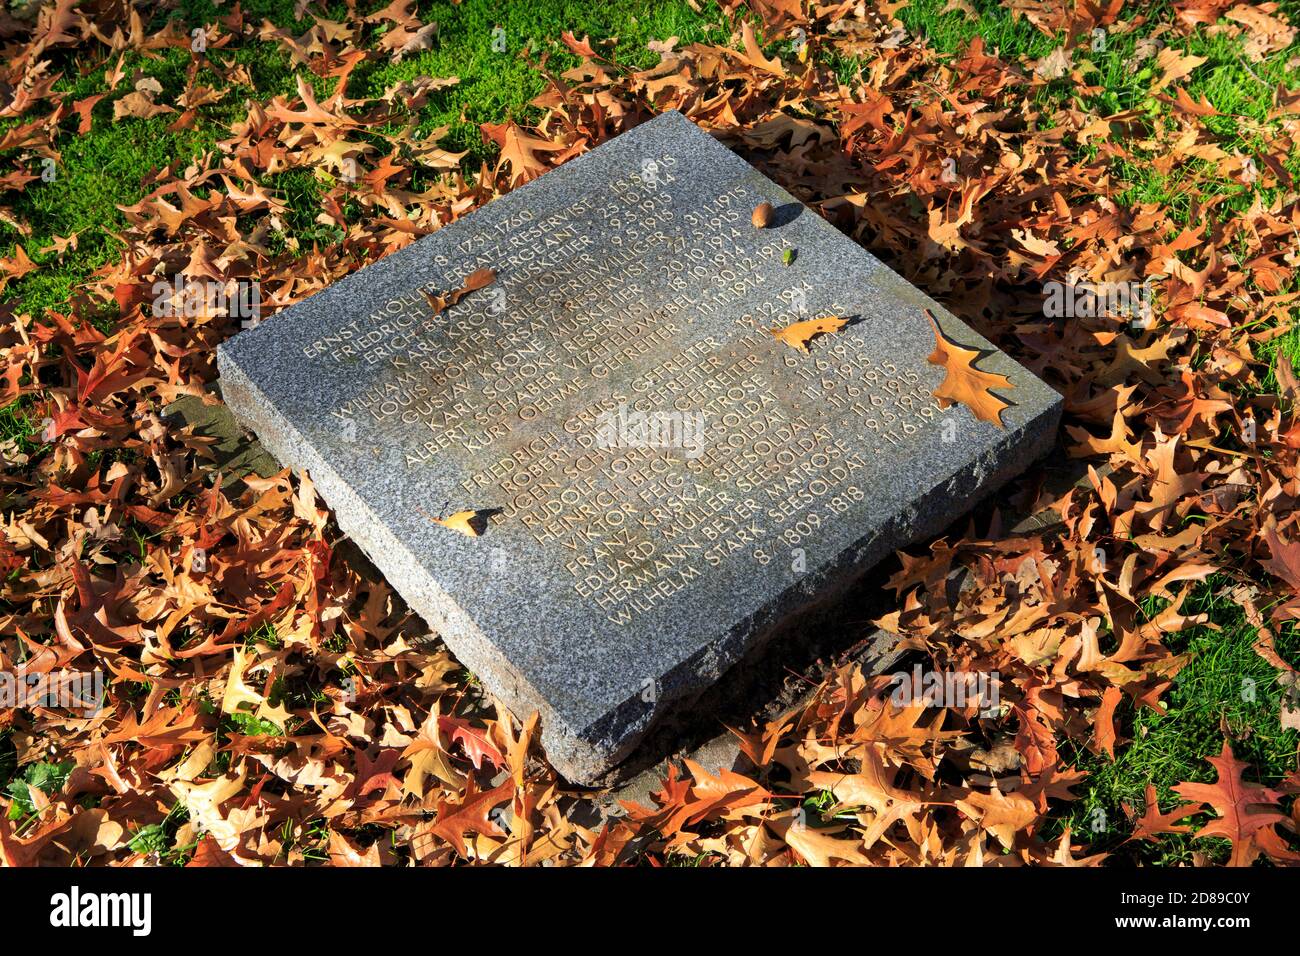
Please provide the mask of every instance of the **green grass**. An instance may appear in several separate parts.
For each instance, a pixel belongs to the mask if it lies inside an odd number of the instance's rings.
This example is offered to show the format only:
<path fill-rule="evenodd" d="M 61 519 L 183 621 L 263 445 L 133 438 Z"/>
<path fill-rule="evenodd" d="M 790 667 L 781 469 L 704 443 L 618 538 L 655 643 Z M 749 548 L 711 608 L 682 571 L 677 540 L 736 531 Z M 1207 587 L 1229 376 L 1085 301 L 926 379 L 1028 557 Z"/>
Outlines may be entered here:
<path fill-rule="evenodd" d="M 1166 642 L 1175 653 L 1190 653 L 1191 659 L 1164 697 L 1167 710 L 1163 715 L 1144 707 L 1138 711 L 1127 697 L 1116 711 L 1116 729 L 1131 742 L 1117 748 L 1115 761 L 1080 750 L 1074 757 L 1074 766 L 1089 772 L 1089 780 L 1076 790 L 1084 797 L 1061 820 L 1070 824 L 1078 842 L 1092 842 L 1100 849 L 1115 849 L 1132 829 L 1123 809 L 1125 804 L 1141 814 L 1146 784 L 1155 785 L 1164 811 L 1180 802 L 1171 787 L 1183 781 L 1214 782 L 1217 772 L 1204 759 L 1219 754 L 1226 733 L 1232 737 L 1235 756 L 1249 766 L 1247 778 L 1271 786 L 1296 769 L 1300 732 L 1281 728 L 1280 706 L 1283 690 L 1277 671 L 1252 648 L 1258 632 L 1246 622 L 1240 608 L 1225 596 L 1232 582 L 1212 578 L 1199 586 L 1184 607 L 1189 614 L 1207 613 L 1219 629 L 1201 626 L 1169 637 Z M 1133 846 L 1138 857 L 1149 862 L 1187 863 L 1193 850 L 1205 851 L 1220 862 L 1228 855 L 1228 842 L 1177 834 Z M 1278 654 L 1293 664 L 1300 663 L 1300 629 L 1289 626 L 1275 633 Z"/>
<path fill-rule="evenodd" d="M 189 819 L 188 809 L 178 802 L 169 811 L 167 815 L 161 822 L 142 827 L 131 834 L 129 844 L 131 851 L 149 856 L 160 865 L 171 866 L 184 866 L 189 860 L 197 846 L 197 841 L 179 845 L 176 840 L 179 827 Z"/>
<path fill-rule="evenodd" d="M 1266 393 L 1274 393 L 1278 391 L 1277 371 L 1278 355 L 1285 355 L 1290 359 L 1294 371 L 1300 376 L 1300 325 L 1296 321 L 1296 314 L 1293 310 L 1291 324 L 1283 334 L 1262 346 L 1259 350 L 1260 356 L 1269 363 L 1269 372 L 1260 389 Z"/>
<path fill-rule="evenodd" d="M 48 797 L 60 792 L 75 765 L 75 761 L 52 762 L 48 761 L 38 761 L 26 765 L 20 774 L 8 782 L 7 790 L 10 801 L 7 813 L 9 820 L 18 822 L 20 829 L 36 819 L 38 813 L 34 801 L 33 791 L 40 791 Z"/>
<path fill-rule="evenodd" d="M 42 446 L 40 441 L 41 425 L 32 414 L 30 408 L 32 402 L 26 395 L 0 409 L 0 444 L 22 453 L 30 455 L 38 451 Z"/>
<path fill-rule="evenodd" d="M 323 80 L 297 65 L 280 45 L 269 41 L 242 45 L 231 54 L 212 50 L 213 59 L 245 65 L 255 86 L 235 86 L 222 102 L 201 109 L 193 130 L 169 132 L 174 115 L 112 122 L 112 101 L 130 91 L 129 78 L 138 70 L 162 83 L 161 103 L 172 102 L 183 91 L 190 52 L 170 49 L 151 59 L 128 53 L 123 64 L 128 80 L 95 106 L 91 133 L 80 137 L 70 121 L 56 143 L 61 155 L 54 182 L 33 181 L 12 207 L 34 230 L 28 238 L 0 223 L 0 256 L 9 256 L 20 242 L 39 268 L 7 289 L 31 314 L 66 308 L 72 287 L 121 254 L 121 244 L 110 234 L 126 225 L 118 206 L 134 205 L 150 190 L 143 180 L 170 163 L 188 164 L 229 135 L 231 125 L 245 118 L 244 99 L 295 94 L 295 75 L 302 74 L 320 97 L 331 95 L 337 80 Z M 482 141 L 480 122 L 537 121 L 542 113 L 529 103 L 546 88 L 546 81 L 523 54 L 530 49 L 533 63 L 548 53 L 547 68 L 558 74 L 581 61 L 561 43 L 561 32 L 618 41 L 600 52 L 632 66 L 649 66 L 659 58 L 645 47 L 649 40 L 678 36 L 682 43 L 726 40 L 723 13 L 711 2 L 698 14 L 683 0 L 646 5 L 638 0 L 612 0 L 598 4 L 566 2 L 507 3 L 467 0 L 462 3 L 418 3 L 421 20 L 440 25 L 433 47 L 395 63 L 382 60 L 360 65 L 350 77 L 348 93 L 353 98 L 376 96 L 395 84 L 421 76 L 461 78 L 457 86 L 435 93 L 415 118 L 420 135 L 447 128 L 439 144 L 453 152 L 468 152 L 462 164 L 468 171 L 495 160 L 495 146 Z M 297 169 L 262 178 L 261 183 L 289 205 L 288 232 L 272 244 L 273 251 L 283 251 L 291 237 L 302 251 L 341 240 L 341 230 L 316 223 L 324 187 L 312 170 Z M 314 21 L 294 19 L 294 0 L 254 0 L 242 6 L 250 23 L 267 20 L 299 37 Z M 66 77 L 54 86 L 79 98 L 107 91 L 103 68 L 79 76 L 80 63 L 60 62 Z M 175 15 L 189 28 L 212 22 L 229 11 L 202 0 L 186 0 Z M 77 249 L 59 257 L 47 250 L 54 238 L 79 234 Z M 220 88 L 225 84 L 209 72 L 199 80 Z M 328 14 L 341 20 L 345 9 L 336 3 Z M 22 119 L 0 120 L 0 134 Z M 381 34 L 384 25 L 368 27 L 369 40 Z M 38 158 L 28 161 L 31 172 L 41 172 Z M 157 15 L 149 26 L 159 28 L 166 19 Z M 378 9 L 384 5 L 373 1 L 363 9 Z"/>
<path fill-rule="evenodd" d="M 983 39 L 987 53 L 1011 60 L 1022 58 L 1038 59 L 1060 45 L 1056 38 L 1046 36 L 1026 19 L 1019 17 L 993 0 L 977 0 L 972 5 L 979 13 L 978 19 L 972 19 L 960 11 L 944 12 L 948 0 L 916 0 L 900 11 L 898 17 L 910 33 L 923 36 L 931 47 L 941 54 L 957 55 L 978 37 Z"/>
<path fill-rule="evenodd" d="M 146 175 L 178 160 L 187 161 L 197 154 L 200 145 L 208 145 L 200 135 L 167 133 L 168 116 L 145 120 L 134 120 L 93 130 L 93 135 L 68 137 L 59 144 L 62 158 L 52 182 L 29 185 L 23 202 L 16 205 L 21 215 L 36 227 L 33 240 L 24 244 L 30 257 L 42 267 L 27 275 L 16 291 L 28 310 L 63 305 L 73 284 L 83 280 L 91 270 L 113 259 L 122 245 L 107 230 L 119 230 L 126 222 L 116 206 L 135 204 L 146 192 L 140 184 Z M 41 254 L 55 236 L 67 237 L 78 233 L 78 250 L 60 260 L 52 254 Z"/>

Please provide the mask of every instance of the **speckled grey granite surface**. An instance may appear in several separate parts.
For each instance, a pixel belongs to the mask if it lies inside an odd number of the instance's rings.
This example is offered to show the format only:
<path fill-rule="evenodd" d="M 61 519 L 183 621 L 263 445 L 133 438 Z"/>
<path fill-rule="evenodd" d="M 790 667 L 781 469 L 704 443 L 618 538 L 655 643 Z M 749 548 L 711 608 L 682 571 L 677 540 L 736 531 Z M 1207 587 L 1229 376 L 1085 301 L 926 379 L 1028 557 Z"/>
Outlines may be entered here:
<path fill-rule="evenodd" d="M 519 715 L 540 710 L 547 756 L 560 772 L 579 783 L 600 780 L 661 719 L 681 710 L 774 632 L 789 640 L 789 619 L 897 549 L 937 532 L 1050 448 L 1061 410 L 1057 394 L 679 114 L 668 112 L 236 336 L 218 350 L 223 397 L 280 461 L 308 471 L 344 529 L 471 670 Z M 929 396 L 944 374 L 925 360 L 935 344 L 924 311 L 931 309 L 951 340 L 987 352 L 979 367 L 1010 376 L 1003 430 L 977 420 L 963 407 L 939 411 Z M 623 403 L 627 410 L 702 414 L 703 442 L 649 448 L 625 431 L 610 448 L 597 416 Z M 851 318 L 843 332 L 814 339 L 807 356 L 775 340 L 766 329 L 827 314 Z M 497 281 L 435 316 L 419 289 L 450 290 L 481 266 L 497 270 Z M 464 537 L 430 520 L 465 508 L 492 512 L 485 535 Z M 770 228 L 754 229 L 749 214 L 763 200 L 776 207 Z"/>

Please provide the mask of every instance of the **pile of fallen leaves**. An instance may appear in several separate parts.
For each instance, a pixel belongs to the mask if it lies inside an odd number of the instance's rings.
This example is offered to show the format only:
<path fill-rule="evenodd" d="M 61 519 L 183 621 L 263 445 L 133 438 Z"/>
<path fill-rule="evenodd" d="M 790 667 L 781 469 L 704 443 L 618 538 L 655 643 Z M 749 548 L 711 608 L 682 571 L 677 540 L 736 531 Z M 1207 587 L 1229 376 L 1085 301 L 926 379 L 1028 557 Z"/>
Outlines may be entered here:
<path fill-rule="evenodd" d="M 159 169 L 126 217 L 122 255 L 77 288 L 66 308 L 34 316 L 12 301 L 0 311 L 0 407 L 19 402 L 44 428 L 38 453 L 6 448 L 0 542 L 0 666 L 34 675 L 102 669 L 109 679 L 102 711 L 5 710 L 0 718 L 21 767 L 41 760 L 59 784 L 10 792 L 0 846 L 6 863 L 425 863 L 663 863 L 679 853 L 732 864 L 1096 864 L 1079 835 L 1043 836 L 1050 807 L 1068 804 L 1083 776 L 1062 761 L 1064 741 L 1107 755 L 1124 745 L 1113 717 L 1121 700 L 1156 709 L 1183 663 L 1167 639 L 1205 620 L 1182 609 L 1191 587 L 1218 573 L 1259 631 L 1258 651 L 1280 670 L 1295 673 L 1272 646 L 1272 630 L 1300 617 L 1297 380 L 1283 357 L 1270 394 L 1261 352 L 1293 315 L 1300 205 L 1286 161 L 1300 131 L 1300 95 L 1279 88 L 1256 175 L 1281 198 L 1224 216 L 1188 176 L 1189 227 L 1157 205 L 1113 201 L 1116 163 L 1213 164 L 1227 177 L 1243 171 L 1205 123 L 1217 111 L 1179 86 L 1198 60 L 1155 41 L 1141 54 L 1159 66 L 1151 93 L 1172 105 L 1174 122 L 1040 106 L 1039 88 L 1067 75 L 1082 90 L 1091 30 L 1132 31 L 1114 3 L 1068 5 L 1019 0 L 1010 5 L 1064 45 L 1037 66 L 1005 62 L 978 42 L 946 60 L 903 31 L 888 5 L 767 0 L 727 11 L 737 31 L 732 47 L 658 43 L 659 65 L 640 71 L 613 62 L 600 41 L 564 36 L 581 65 L 561 72 L 537 58 L 548 85 L 537 126 L 483 125 L 501 159 L 473 173 L 416 128 L 413 111 L 453 78 L 418 78 L 358 100 L 346 92 L 357 64 L 419 48 L 427 35 L 408 1 L 333 22 L 303 6 L 316 25 L 299 38 L 230 8 L 197 53 L 182 26 L 146 33 L 143 3 L 57 0 L 28 22 L 0 14 L 0 116 L 17 119 L 0 140 L 15 169 L 0 186 L 18 192 L 68 132 L 89 130 L 97 102 L 53 90 L 68 58 L 107 66 L 113 117 L 167 115 L 179 130 L 253 81 L 231 51 L 255 42 L 281 44 L 301 71 L 334 83 L 324 98 L 300 77 L 295 95 L 246 102 L 246 118 L 190 166 Z M 1068 454 L 1087 459 L 1088 484 L 1033 503 L 1060 516 L 1054 531 L 1014 536 L 1000 522 L 907 556 L 891 581 L 897 608 L 881 622 L 938 670 L 1000 673 L 1001 711 L 893 707 L 887 678 L 844 668 L 796 710 L 742 734 L 752 772 L 711 774 L 691 763 L 669 773 L 650 803 L 595 825 L 587 798 L 558 782 L 535 745 L 537 727 L 499 711 L 382 581 L 350 559 L 309 481 L 286 473 L 224 487 L 206 438 L 161 421 L 162 407 L 185 395 L 213 403 L 215 346 L 240 328 L 225 312 L 160 315 L 149 306 L 157 280 L 258 281 L 268 313 L 289 305 L 665 109 L 681 109 L 1065 394 Z M 1182 784 L 1180 808 L 1133 807 L 1133 839 L 1190 828 L 1232 841 L 1232 862 L 1299 862 L 1300 773 L 1273 789 L 1249 783 L 1226 741 L 1214 784 Z M 1153 282 L 1156 320 L 1143 331 L 1117 318 L 1047 319 L 1040 303 L 1043 282 Z M 343 237 L 324 249 L 281 244 L 286 204 L 259 180 L 298 168 L 327 182 L 318 219 Z M 1266 51 L 1287 46 L 1295 32 L 1273 6 L 1182 0 L 1165 35 L 1223 21 Z M 186 89 L 175 102 L 161 102 L 156 82 L 123 69 L 124 55 L 190 50 Z M 808 44 L 797 56 L 767 56 L 759 43 L 800 29 Z M 21 246 L 0 264 L 0 290 L 35 267 Z M 848 82 L 826 66 L 832 55 L 863 64 Z M 820 819 L 804 803 L 813 794 L 832 795 Z"/>

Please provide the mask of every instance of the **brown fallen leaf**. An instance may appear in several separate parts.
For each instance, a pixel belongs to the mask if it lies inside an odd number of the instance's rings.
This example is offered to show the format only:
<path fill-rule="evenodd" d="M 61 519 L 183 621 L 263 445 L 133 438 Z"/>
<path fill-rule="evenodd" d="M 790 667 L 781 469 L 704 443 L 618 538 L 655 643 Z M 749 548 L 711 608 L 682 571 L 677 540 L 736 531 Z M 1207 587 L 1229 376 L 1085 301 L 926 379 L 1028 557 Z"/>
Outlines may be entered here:
<path fill-rule="evenodd" d="M 767 58 L 763 53 L 755 35 L 753 25 L 745 19 L 742 23 L 742 42 L 745 51 L 743 55 L 738 53 L 734 54 L 737 58 L 758 69 L 779 77 L 784 76 L 786 71 L 780 60 Z"/>
<path fill-rule="evenodd" d="M 1114 723 L 1114 716 L 1116 708 L 1122 698 L 1122 692 L 1119 687 L 1111 686 L 1106 688 L 1095 718 L 1094 752 L 1104 752 L 1113 760 L 1115 756 L 1115 747 L 1117 735 Z"/>
<path fill-rule="evenodd" d="M 471 509 L 456 512 L 444 518 L 427 516 L 433 523 L 470 537 L 479 537 L 486 522 L 486 515 L 480 511 Z"/>
<path fill-rule="evenodd" d="M 331 865 L 347 867 L 379 867 L 381 863 L 379 843 L 375 842 L 366 850 L 361 850 L 357 844 L 336 831 L 331 830 L 329 836 L 329 855 Z"/>
<path fill-rule="evenodd" d="M 1014 792 L 1004 794 L 996 789 L 988 792 L 974 791 L 955 802 L 956 807 L 999 840 L 1008 849 L 1014 844 L 1016 833 L 1032 825 L 1038 816 L 1032 802 L 1022 794 Z"/>
<path fill-rule="evenodd" d="M 433 293 L 428 290 L 423 290 L 425 296 L 435 315 L 453 306 L 469 293 L 483 288 L 495 281 L 497 274 L 495 270 L 485 267 L 479 269 L 467 276 L 461 287 L 444 294 Z"/>
<path fill-rule="evenodd" d="M 1159 92 L 1174 82 L 1188 76 L 1198 67 L 1206 62 L 1206 58 L 1190 54 L 1183 55 L 1177 48 L 1170 46 L 1160 51 L 1157 56 L 1157 66 L 1162 72 L 1161 77 L 1153 88 L 1153 92 Z"/>
<path fill-rule="evenodd" d="M 549 168 L 547 163 L 536 154 L 560 152 L 569 148 L 565 144 L 555 142 L 527 133 L 515 123 L 510 122 L 500 125 L 482 124 L 484 135 L 500 145 L 500 157 L 498 163 L 498 172 L 508 165 L 510 169 L 510 181 L 512 185 L 518 185 L 536 178 Z"/>
<path fill-rule="evenodd" d="M 468 831 L 492 837 L 501 837 L 507 834 L 489 815 L 493 808 L 511 799 L 514 794 L 514 781 L 508 779 L 494 789 L 475 793 L 468 790 L 461 802 L 437 800 L 437 817 L 425 827 L 425 832 L 436 835 L 449 844 L 462 856 L 468 855 L 464 834 Z"/>
<path fill-rule="evenodd" d="M 1069 72 L 1073 64 L 1070 52 L 1063 47 L 1058 47 L 1046 56 L 1039 60 L 1034 67 L 1034 74 L 1045 80 L 1052 80 L 1061 78 Z"/>
<path fill-rule="evenodd" d="M 539 726 L 540 714 L 535 710 L 523 724 L 517 736 L 512 733 L 509 718 L 505 719 L 502 725 L 506 732 L 508 740 L 505 758 L 517 788 L 524 786 L 528 750 Z"/>
<path fill-rule="evenodd" d="M 591 44 L 590 37 L 585 35 L 582 40 L 578 40 L 574 34 L 570 31 L 562 31 L 561 38 L 565 44 L 576 55 L 587 58 L 594 58 L 596 55 L 595 51 Z"/>
<path fill-rule="evenodd" d="M 835 836 L 831 831 L 812 828 L 798 823 L 788 816 L 767 820 L 767 825 L 773 829 L 781 840 L 807 862 L 809 866 L 824 868 L 835 866 L 835 860 L 848 865 L 869 865 L 872 861 L 863 851 L 863 844 L 860 838 L 849 837 L 844 839 Z"/>
<path fill-rule="evenodd" d="M 1204 758 L 1217 770 L 1217 781 L 1211 784 L 1186 782 L 1174 786 L 1173 790 L 1183 798 L 1207 804 L 1219 814 L 1196 833 L 1200 837 L 1224 837 L 1232 842 L 1232 851 L 1228 866 L 1249 866 L 1260 854 L 1258 839 L 1260 830 L 1288 819 L 1280 804 L 1283 795 L 1278 791 L 1245 781 L 1242 776 L 1248 765 L 1234 757 L 1229 740 L 1225 739 L 1220 755 Z"/>
<path fill-rule="evenodd" d="M 434 22 L 421 25 L 418 29 L 412 30 L 400 26 L 388 32 L 379 41 L 380 48 L 391 51 L 393 62 L 400 62 L 405 55 L 428 49 L 432 46 L 438 30 L 438 24 Z"/>
<path fill-rule="evenodd" d="M 1278 536 L 1275 529 L 1269 528 L 1262 536 L 1263 542 L 1269 546 L 1270 556 L 1267 560 L 1261 559 L 1260 563 L 1268 571 L 1287 583 L 1296 591 L 1300 592 L 1300 541 L 1287 541 Z"/>
<path fill-rule="evenodd" d="M 822 318 L 800 321 L 779 329 L 769 329 L 770 333 L 779 340 L 807 354 L 811 351 L 807 345 L 815 335 L 836 333 L 847 324 L 847 319 L 836 317 L 824 317 Z"/>
<path fill-rule="evenodd" d="M 1248 59 L 1257 63 L 1262 61 L 1271 53 L 1285 49 L 1296 39 L 1296 29 L 1282 17 L 1276 16 L 1277 4 L 1255 4 L 1237 3 L 1223 15 L 1227 19 L 1240 24 L 1245 28 L 1245 38 L 1243 51 Z"/>
<path fill-rule="evenodd" d="M 157 115 L 176 112 L 173 108 L 155 102 L 155 97 L 163 92 L 162 85 L 155 79 L 146 76 L 136 83 L 135 90 L 115 102 L 113 118 L 114 123 L 125 117 L 147 119 Z"/>
<path fill-rule="evenodd" d="M 479 269 L 467 276 L 462 290 L 466 292 L 475 291 L 484 287 L 495 281 L 497 275 L 496 271 L 490 268 L 485 267 Z"/>
<path fill-rule="evenodd" d="M 924 311 L 931 324 L 936 340 L 936 349 L 928 358 L 929 363 L 943 366 L 948 374 L 933 394 L 944 409 L 958 403 L 968 406 L 976 418 L 1004 428 L 1000 413 L 1010 404 L 992 393 L 991 388 L 1009 389 L 1014 387 L 1006 376 L 977 369 L 973 363 L 981 356 L 978 351 L 964 348 L 946 339 L 930 310 Z"/>
<path fill-rule="evenodd" d="M 1146 789 L 1143 814 L 1138 818 L 1135 808 L 1127 804 L 1123 805 L 1130 815 L 1136 818 L 1130 840 L 1149 839 L 1158 834 L 1192 832 L 1191 825 L 1179 824 L 1179 821 L 1204 811 L 1205 807 L 1203 803 L 1181 803 L 1171 811 L 1161 813 L 1158 796 L 1155 786 L 1148 782 Z"/>
<path fill-rule="evenodd" d="M 1300 398 L 1300 381 L 1297 377 L 1293 363 L 1287 355 L 1279 351 L 1277 358 L 1276 377 L 1280 397 L 1293 402 Z"/>
<path fill-rule="evenodd" d="M 224 851 L 210 834 L 204 834 L 189 862 L 184 865 L 188 868 L 193 867 L 223 868 L 236 867 L 242 865 L 233 857 Z"/>

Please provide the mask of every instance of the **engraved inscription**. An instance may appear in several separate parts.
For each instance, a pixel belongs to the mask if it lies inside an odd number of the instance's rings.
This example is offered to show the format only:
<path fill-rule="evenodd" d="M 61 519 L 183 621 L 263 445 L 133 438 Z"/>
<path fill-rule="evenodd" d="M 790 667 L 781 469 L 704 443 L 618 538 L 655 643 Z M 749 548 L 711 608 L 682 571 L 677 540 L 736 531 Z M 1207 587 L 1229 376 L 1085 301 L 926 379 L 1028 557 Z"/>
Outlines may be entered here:
<path fill-rule="evenodd" d="M 906 445 L 943 418 L 919 375 L 849 337 L 823 339 L 807 357 L 779 344 L 766 330 L 814 314 L 844 314 L 842 304 L 818 300 L 818 289 L 781 274 L 781 241 L 749 224 L 756 194 L 742 184 L 688 208 L 673 199 L 680 158 L 663 154 L 642 165 L 654 175 L 630 174 L 550 215 L 523 211 L 489 229 L 477 230 L 434 261 L 440 273 L 429 289 L 456 289 L 477 268 L 496 269 L 498 281 L 434 316 L 422 289 L 414 289 L 303 347 L 306 360 L 375 370 L 369 385 L 330 411 L 333 422 L 366 442 L 398 443 L 411 476 L 442 455 L 467 464 L 458 489 L 441 489 L 459 507 L 492 508 L 495 527 L 513 526 L 558 557 L 574 594 L 615 624 L 626 625 L 707 576 L 782 563 L 864 498 L 862 475 L 880 454 Z M 637 422 L 689 423 L 690 446 L 663 440 L 619 441 L 630 415 Z"/>

